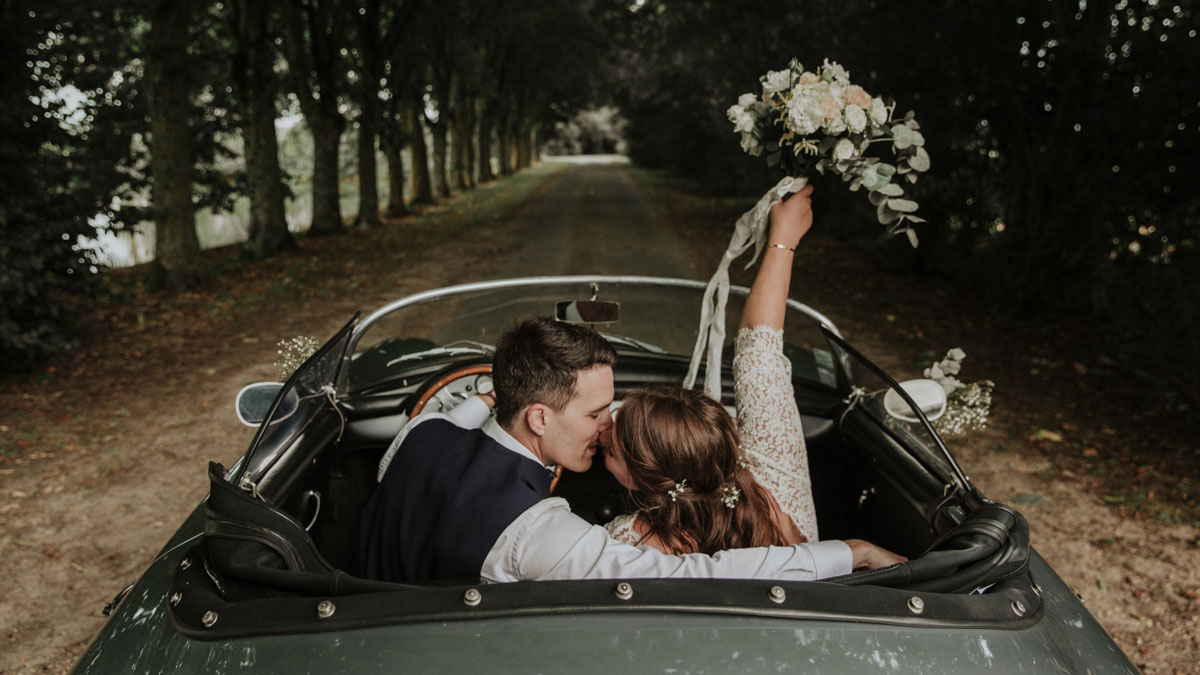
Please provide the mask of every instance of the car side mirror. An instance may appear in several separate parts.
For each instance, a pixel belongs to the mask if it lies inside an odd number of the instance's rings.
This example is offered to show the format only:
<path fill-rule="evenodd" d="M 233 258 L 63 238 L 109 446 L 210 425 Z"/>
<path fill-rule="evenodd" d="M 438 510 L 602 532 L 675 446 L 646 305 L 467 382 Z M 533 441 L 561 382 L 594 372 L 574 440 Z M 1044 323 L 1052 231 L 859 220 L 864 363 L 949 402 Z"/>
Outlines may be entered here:
<path fill-rule="evenodd" d="M 256 382 L 242 388 L 238 393 L 235 400 L 235 407 L 238 419 L 243 424 L 249 427 L 257 427 L 261 425 L 270 410 L 273 403 L 284 386 L 284 383 L 270 382 Z M 295 409 L 295 400 L 290 406 Z M 280 411 L 289 413 L 291 411 Z M 294 394 L 290 398 L 295 398 Z"/>
<path fill-rule="evenodd" d="M 945 390 L 936 381 L 928 379 L 915 379 L 898 383 L 930 422 L 938 419 L 945 413 L 947 405 L 947 398 Z M 919 422 L 909 405 L 895 389 L 888 389 L 883 400 L 885 409 L 890 416 L 908 422 Z"/>
<path fill-rule="evenodd" d="M 619 322 L 620 308 L 619 303 L 611 301 L 585 300 L 561 301 L 556 304 L 555 316 L 558 321 L 576 324 L 605 324 Z"/>

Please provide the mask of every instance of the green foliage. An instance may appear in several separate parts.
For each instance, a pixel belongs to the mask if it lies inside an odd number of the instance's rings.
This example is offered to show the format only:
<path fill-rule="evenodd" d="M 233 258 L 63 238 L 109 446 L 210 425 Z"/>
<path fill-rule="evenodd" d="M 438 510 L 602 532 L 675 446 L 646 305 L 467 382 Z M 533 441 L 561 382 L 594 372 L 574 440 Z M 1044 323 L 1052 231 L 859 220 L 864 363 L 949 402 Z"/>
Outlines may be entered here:
<path fill-rule="evenodd" d="M 1200 171 L 1200 101 L 1190 83 L 1200 81 L 1200 45 L 1195 8 L 1187 3 L 1120 3 L 1116 6 L 1061 0 L 1023 0 L 984 4 L 945 0 L 913 4 L 864 0 L 812 3 L 647 0 L 635 13 L 621 106 L 630 123 L 630 154 L 637 162 L 690 176 L 719 191 L 758 194 L 772 181 L 756 162 L 744 157 L 723 113 L 741 92 L 756 90 L 758 76 L 796 57 L 808 65 L 836 59 L 868 92 L 894 99 L 900 110 L 914 109 L 923 126 L 895 129 L 900 144 L 922 149 L 908 158 L 908 169 L 926 172 L 912 193 L 928 223 L 917 226 L 922 246 L 914 253 L 880 240 L 869 211 L 849 202 L 844 190 L 817 188 L 822 230 L 883 247 L 888 261 L 974 288 L 1001 313 L 1036 312 L 1045 318 L 1075 313 L 1089 316 L 1124 348 L 1123 358 L 1167 364 L 1178 379 L 1165 387 L 1192 390 L 1193 406 L 1200 401 L 1188 380 L 1200 375 L 1200 323 L 1192 317 L 1200 268 L 1200 203 L 1186 182 Z M 876 180 L 878 203 L 900 213 L 909 205 L 885 200 L 884 181 Z"/>

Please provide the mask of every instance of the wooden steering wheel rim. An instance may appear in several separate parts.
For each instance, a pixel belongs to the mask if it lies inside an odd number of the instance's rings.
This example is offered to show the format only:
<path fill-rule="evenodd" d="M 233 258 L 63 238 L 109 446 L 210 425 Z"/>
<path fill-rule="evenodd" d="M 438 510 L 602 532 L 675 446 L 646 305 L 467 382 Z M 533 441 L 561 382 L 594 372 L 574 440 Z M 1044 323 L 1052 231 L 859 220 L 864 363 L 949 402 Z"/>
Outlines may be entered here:
<path fill-rule="evenodd" d="M 492 367 L 489 363 L 480 365 L 468 366 L 448 373 L 429 386 L 416 401 L 410 414 L 410 420 L 420 414 L 429 401 L 434 396 L 450 383 L 460 378 L 472 375 L 492 374 Z M 553 494 L 562 476 L 563 470 L 561 465 L 555 467 L 554 475 L 548 493 Z"/>
<path fill-rule="evenodd" d="M 451 372 L 445 375 L 426 388 L 426 389 L 414 404 L 409 418 L 414 418 L 420 414 L 430 399 L 450 383 L 456 380 L 470 375 L 491 374 L 493 367 L 489 364 L 481 364 L 462 368 Z"/>

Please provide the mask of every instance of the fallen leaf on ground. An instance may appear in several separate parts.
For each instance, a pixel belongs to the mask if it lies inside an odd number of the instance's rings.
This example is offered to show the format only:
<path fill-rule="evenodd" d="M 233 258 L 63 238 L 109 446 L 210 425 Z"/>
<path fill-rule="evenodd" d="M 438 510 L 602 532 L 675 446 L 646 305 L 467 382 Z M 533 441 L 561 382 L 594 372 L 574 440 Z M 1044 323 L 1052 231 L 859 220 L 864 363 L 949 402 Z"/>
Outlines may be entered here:
<path fill-rule="evenodd" d="M 1030 440 L 1039 441 L 1043 440 L 1053 442 L 1063 442 L 1063 437 L 1062 433 L 1045 429 L 1040 429 L 1028 438 Z"/>
<path fill-rule="evenodd" d="M 1086 457 L 1097 457 L 1099 453 L 1095 448 L 1086 448 L 1082 451 L 1082 455 Z"/>

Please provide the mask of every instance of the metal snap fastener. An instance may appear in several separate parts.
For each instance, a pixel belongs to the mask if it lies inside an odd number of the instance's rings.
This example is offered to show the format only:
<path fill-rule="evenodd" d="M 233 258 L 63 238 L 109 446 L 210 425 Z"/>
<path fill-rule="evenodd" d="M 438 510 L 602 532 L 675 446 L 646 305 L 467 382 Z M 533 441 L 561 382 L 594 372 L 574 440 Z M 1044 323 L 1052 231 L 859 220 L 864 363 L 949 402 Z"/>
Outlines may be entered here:
<path fill-rule="evenodd" d="M 908 599 L 907 604 L 909 610 L 915 614 L 920 614 L 923 612 L 925 604 L 922 598 L 918 596 L 913 596 Z"/>
<path fill-rule="evenodd" d="M 632 598 L 633 594 L 633 589 L 631 584 L 627 582 L 621 582 L 616 586 L 615 593 L 616 597 L 621 600 L 628 600 Z"/>
<path fill-rule="evenodd" d="M 324 600 L 317 605 L 317 613 L 319 618 L 324 619 L 328 618 L 334 614 L 336 610 L 336 606 L 332 601 Z"/>
<path fill-rule="evenodd" d="M 202 621 L 203 625 L 207 628 L 211 628 L 217 622 L 218 616 L 217 612 L 211 611 L 207 611 L 202 617 Z"/>
<path fill-rule="evenodd" d="M 768 596 L 771 601 L 777 604 L 782 604 L 786 599 L 786 590 L 777 585 L 770 588 Z"/>
<path fill-rule="evenodd" d="M 182 598 L 182 594 L 180 592 L 176 592 L 171 594 L 169 598 L 169 602 L 171 606 L 177 606 L 181 602 Z"/>
<path fill-rule="evenodd" d="M 1040 598 L 1043 594 L 1043 589 L 1037 584 L 1035 583 L 1031 586 L 1036 595 Z"/>
<path fill-rule="evenodd" d="M 474 588 L 470 588 L 464 593 L 463 602 L 468 606 L 476 606 L 480 604 L 482 597 L 480 591 Z"/>
<path fill-rule="evenodd" d="M 1022 602 L 1018 601 L 1013 601 L 1010 605 L 1015 614 L 1019 616 L 1023 616 L 1027 611 L 1025 606 Z"/>
<path fill-rule="evenodd" d="M 179 567 L 181 570 L 185 570 L 189 568 L 191 564 L 190 559 L 184 558 L 180 563 Z"/>

